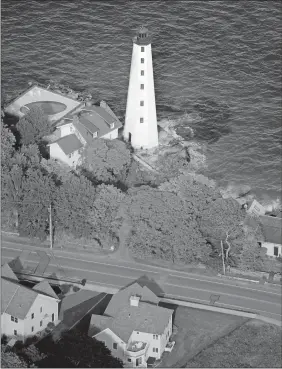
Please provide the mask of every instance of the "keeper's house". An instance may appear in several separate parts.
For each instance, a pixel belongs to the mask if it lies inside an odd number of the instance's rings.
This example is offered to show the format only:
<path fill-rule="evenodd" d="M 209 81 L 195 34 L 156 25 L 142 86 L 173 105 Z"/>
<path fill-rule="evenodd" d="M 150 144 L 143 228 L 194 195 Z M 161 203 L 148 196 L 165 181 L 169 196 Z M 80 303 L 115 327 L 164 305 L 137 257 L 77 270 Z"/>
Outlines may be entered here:
<path fill-rule="evenodd" d="M 122 127 L 122 124 L 116 116 L 104 101 L 100 101 L 100 106 L 92 105 L 89 101 L 80 111 L 75 114 L 68 114 L 57 124 L 55 133 L 59 138 L 48 145 L 50 150 L 50 157 L 58 160 L 75 168 L 79 162 L 84 146 L 92 141 L 92 140 L 100 138 L 113 140 L 118 137 L 118 129 Z"/>

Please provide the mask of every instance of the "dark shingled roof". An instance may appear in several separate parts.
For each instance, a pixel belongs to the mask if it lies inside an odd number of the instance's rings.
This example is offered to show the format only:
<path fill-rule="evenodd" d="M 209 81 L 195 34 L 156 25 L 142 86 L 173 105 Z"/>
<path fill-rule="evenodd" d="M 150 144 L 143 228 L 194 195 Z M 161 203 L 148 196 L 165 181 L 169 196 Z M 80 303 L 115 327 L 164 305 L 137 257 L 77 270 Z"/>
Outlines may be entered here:
<path fill-rule="evenodd" d="M 88 334 L 91 336 L 96 335 L 107 328 L 111 330 L 125 342 L 127 342 L 133 331 L 137 331 L 155 334 L 162 334 L 169 321 L 170 316 L 173 314 L 173 310 L 157 306 L 159 299 L 150 289 L 145 286 L 141 286 L 137 283 L 135 283 L 121 290 L 113 296 L 104 313 L 104 316 L 92 315 Z M 140 297 L 138 306 L 130 306 L 130 297 L 134 295 Z"/>
<path fill-rule="evenodd" d="M 261 222 L 264 235 L 265 239 L 265 242 L 273 243 L 278 244 L 282 244 L 282 220 L 281 218 L 264 215 L 265 216 L 260 216 L 260 222 Z"/>
<path fill-rule="evenodd" d="M 93 137 L 92 136 L 91 137 L 89 132 L 86 128 L 82 123 L 78 121 L 74 121 L 73 124 L 73 125 L 77 131 L 87 143 L 90 143 L 92 141 Z"/>
<path fill-rule="evenodd" d="M 59 319 L 62 320 L 66 311 L 78 306 L 83 303 L 92 299 L 93 299 L 93 307 L 97 301 L 97 296 L 99 296 L 99 293 L 95 291 L 87 290 L 83 290 L 82 288 L 82 290 L 66 296 L 62 299 L 60 308 Z"/>
<path fill-rule="evenodd" d="M 88 333 L 91 336 L 96 335 L 100 332 L 108 328 L 112 331 L 125 342 L 127 343 L 133 331 L 138 331 L 146 333 L 157 334 L 162 335 L 165 329 L 168 324 L 169 320 L 173 313 L 173 310 L 142 302 L 139 302 L 139 306 L 132 306 L 128 305 L 121 309 L 116 311 L 115 317 L 96 316 L 92 316 Z"/>
<path fill-rule="evenodd" d="M 44 280 L 34 286 L 32 289 L 35 291 L 54 298 L 58 299 L 58 297 L 56 293 L 54 291 L 50 284 L 45 280 L 44 282 Z"/>
<path fill-rule="evenodd" d="M 148 288 L 146 286 L 142 287 L 136 282 L 128 287 L 119 291 L 115 294 L 114 294 L 105 311 L 105 314 L 111 316 L 115 316 L 116 312 L 126 306 L 130 305 L 130 296 L 135 295 L 140 296 L 140 301 L 147 302 L 157 305 L 160 301 L 158 297 Z"/>
<path fill-rule="evenodd" d="M 57 143 L 66 155 L 68 155 L 78 150 L 83 147 L 83 145 L 80 140 L 79 140 L 75 134 L 71 134 L 60 138 L 56 141 L 55 141 L 51 144 Z"/>
<path fill-rule="evenodd" d="M 120 121 L 104 109 L 104 108 L 92 105 L 94 106 L 86 107 L 78 114 L 79 120 L 86 128 L 92 132 L 98 132 L 98 137 L 101 137 L 111 132 L 111 131 L 122 127 L 122 125 Z M 114 128 L 110 128 L 110 124 L 114 123 Z"/>

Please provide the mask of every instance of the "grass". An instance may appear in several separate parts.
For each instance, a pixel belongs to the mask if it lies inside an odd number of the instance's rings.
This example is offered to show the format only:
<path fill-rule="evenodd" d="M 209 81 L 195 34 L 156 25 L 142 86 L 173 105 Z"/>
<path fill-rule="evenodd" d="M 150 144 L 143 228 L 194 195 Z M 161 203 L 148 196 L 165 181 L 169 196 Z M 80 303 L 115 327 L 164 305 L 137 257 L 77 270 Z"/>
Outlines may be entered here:
<path fill-rule="evenodd" d="M 265 368 L 272 368 L 281 367 L 282 354 L 281 351 L 281 328 L 256 320 L 251 320 L 242 326 L 205 349 L 186 364 L 187 368 L 209 367 L 222 368 L 234 368 L 249 367 L 256 368 L 260 367 Z"/>
<path fill-rule="evenodd" d="M 232 331 L 246 322 L 246 318 L 213 312 L 178 306 L 175 311 L 174 322 L 174 326 L 176 326 L 176 331 L 174 336 L 172 336 L 172 340 L 176 342 L 174 349 L 171 353 L 165 353 L 158 367 L 184 367 L 187 361 L 212 342 Z M 169 307 L 167 303 L 165 307 Z"/>

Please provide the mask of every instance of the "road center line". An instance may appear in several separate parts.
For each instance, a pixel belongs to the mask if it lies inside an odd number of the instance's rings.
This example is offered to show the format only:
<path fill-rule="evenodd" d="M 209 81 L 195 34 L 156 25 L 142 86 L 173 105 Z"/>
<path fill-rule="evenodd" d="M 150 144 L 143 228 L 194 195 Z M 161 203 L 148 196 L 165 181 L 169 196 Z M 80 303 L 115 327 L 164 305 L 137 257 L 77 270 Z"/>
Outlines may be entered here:
<path fill-rule="evenodd" d="M 279 306 L 280 308 L 281 306 L 281 304 L 270 302 L 265 300 L 263 301 L 254 298 L 231 294 L 219 291 L 215 291 L 204 289 L 187 286 L 183 286 L 166 283 L 164 283 L 164 285 L 187 289 L 189 290 L 190 289 L 198 291 L 202 291 L 207 292 L 210 294 L 225 295 L 238 298 L 256 301 L 260 303 L 265 303 Z"/>

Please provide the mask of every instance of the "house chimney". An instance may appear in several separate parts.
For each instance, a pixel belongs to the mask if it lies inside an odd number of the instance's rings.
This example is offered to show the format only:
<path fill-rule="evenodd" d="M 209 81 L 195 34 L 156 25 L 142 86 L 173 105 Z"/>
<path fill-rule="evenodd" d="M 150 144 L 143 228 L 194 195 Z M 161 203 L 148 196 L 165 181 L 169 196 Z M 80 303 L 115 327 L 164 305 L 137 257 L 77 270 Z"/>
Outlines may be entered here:
<path fill-rule="evenodd" d="M 133 296 L 130 296 L 130 306 L 134 306 L 138 307 L 139 305 L 140 297 L 135 295 L 131 295 Z"/>
<path fill-rule="evenodd" d="M 91 107 L 93 105 L 93 101 L 89 100 L 87 101 L 86 102 L 86 107 Z"/>

